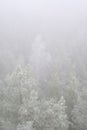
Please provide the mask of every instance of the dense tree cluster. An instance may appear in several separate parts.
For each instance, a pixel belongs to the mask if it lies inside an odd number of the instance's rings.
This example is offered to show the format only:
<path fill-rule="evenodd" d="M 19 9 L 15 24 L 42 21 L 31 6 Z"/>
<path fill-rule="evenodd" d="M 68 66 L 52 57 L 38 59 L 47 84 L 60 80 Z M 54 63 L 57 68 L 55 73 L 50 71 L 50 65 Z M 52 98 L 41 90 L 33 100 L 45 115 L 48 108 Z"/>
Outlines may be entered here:
<path fill-rule="evenodd" d="M 30 129 L 37 130 L 86 130 L 87 128 L 87 90 L 86 83 L 87 85 L 86 76 L 86 72 L 82 71 L 83 72 L 81 75 L 81 72 L 78 67 L 76 63 L 72 61 L 72 59 L 67 53 L 67 56 L 63 55 L 63 50 L 60 49 L 56 51 L 53 54 L 52 50 L 48 51 L 46 45 L 43 41 L 40 36 L 38 36 L 32 46 L 32 48 L 30 58 L 28 61 L 26 60 L 29 64 L 29 65 L 24 61 L 23 60 L 23 56 L 21 61 L 19 59 L 11 58 L 14 59 L 14 63 L 12 65 L 13 59 L 11 62 L 9 59 L 6 67 L 6 63 L 1 61 L 2 65 L 0 69 L 1 69 L 0 80 L 0 130 L 32 130 Z M 62 55 L 58 55 L 58 51 Z M 58 59 L 55 58 L 56 54 L 57 56 Z M 8 68 L 8 64 L 12 67 L 10 68 L 9 66 Z M 20 63 L 20 65 L 16 65 Z M 84 76 L 82 76 L 83 73 Z"/>
<path fill-rule="evenodd" d="M 43 96 L 40 95 L 41 91 L 39 87 L 40 87 L 38 81 L 34 75 L 33 75 L 31 67 L 28 65 L 24 67 L 18 66 L 16 69 L 12 74 L 8 75 L 6 79 L 2 85 L 4 86 L 2 88 L 1 86 L 0 99 L 0 126 L 1 130 L 11 129 L 24 130 L 32 129 L 39 130 L 51 129 L 54 130 L 60 129 L 61 130 L 67 130 L 72 128 L 75 129 L 75 128 L 80 129 L 87 129 L 87 114 L 86 116 L 87 110 L 87 91 L 85 87 L 81 88 L 78 82 L 74 76 L 71 81 L 68 85 L 64 87 L 61 83 L 56 73 L 53 79 L 52 78 L 48 84 L 47 82 L 46 94 Z"/>

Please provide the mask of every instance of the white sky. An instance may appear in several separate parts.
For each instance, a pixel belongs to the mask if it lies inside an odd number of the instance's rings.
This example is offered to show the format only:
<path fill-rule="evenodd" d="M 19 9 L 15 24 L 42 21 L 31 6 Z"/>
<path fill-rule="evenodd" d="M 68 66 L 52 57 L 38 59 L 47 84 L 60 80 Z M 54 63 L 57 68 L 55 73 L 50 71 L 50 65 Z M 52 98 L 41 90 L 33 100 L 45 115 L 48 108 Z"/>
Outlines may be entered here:
<path fill-rule="evenodd" d="M 9 14 L 13 14 L 17 15 L 18 14 L 30 16 L 32 17 L 33 16 L 40 16 L 38 17 L 42 16 L 45 17 L 43 16 L 54 17 L 52 18 L 57 17 L 61 17 L 59 18 L 63 17 L 63 19 L 67 18 L 68 17 L 73 17 L 77 16 L 80 17 L 80 16 L 82 17 L 87 15 L 87 0 L 0 0 L 0 14 L 4 15 L 6 14 L 11 15 Z"/>

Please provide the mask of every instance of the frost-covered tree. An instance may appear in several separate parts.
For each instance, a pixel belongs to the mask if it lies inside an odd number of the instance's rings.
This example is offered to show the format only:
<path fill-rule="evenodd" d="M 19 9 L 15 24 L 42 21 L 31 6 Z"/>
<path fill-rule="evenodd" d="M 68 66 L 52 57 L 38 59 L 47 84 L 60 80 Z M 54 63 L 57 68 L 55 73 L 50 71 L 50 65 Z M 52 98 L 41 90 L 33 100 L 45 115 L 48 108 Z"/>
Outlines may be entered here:
<path fill-rule="evenodd" d="M 65 101 L 66 99 L 66 107 L 67 105 L 66 111 L 69 119 L 71 122 L 71 113 L 73 108 L 76 103 L 77 97 L 77 92 L 78 94 L 81 89 L 81 85 L 80 82 L 74 72 L 71 72 L 70 77 L 66 80 L 68 81 L 66 81 L 60 77 L 58 71 L 55 72 L 53 72 L 48 81 L 47 86 L 45 90 L 45 93 L 46 97 L 51 97 L 51 98 L 53 97 L 57 98 L 58 96 L 58 100 L 63 94 Z"/>
<path fill-rule="evenodd" d="M 32 126 L 32 122 L 28 121 L 30 122 L 27 121 L 26 123 L 22 124 L 18 124 L 17 129 L 18 130 L 34 130 L 34 128 Z"/>
<path fill-rule="evenodd" d="M 3 99 L 0 105 L 1 106 L 2 114 L 3 119 L 2 119 L 5 125 L 5 122 L 9 122 L 15 126 L 14 130 L 15 129 L 16 129 L 17 124 L 22 121 L 20 118 L 19 113 L 20 107 L 24 105 L 25 102 L 27 105 L 27 99 L 29 98 L 31 90 L 33 91 L 35 90 L 36 92 L 37 88 L 37 84 L 38 84 L 36 79 L 34 77 L 29 66 L 21 67 L 20 65 L 13 73 L 8 76 L 5 82 L 5 87 L 2 88 L 4 89 L 3 92 L 4 92 L 3 95 Z M 3 124 L 2 122 L 1 124 Z"/>
<path fill-rule="evenodd" d="M 58 129 L 63 130 L 67 130 L 69 126 L 69 124 L 66 112 L 65 111 L 66 107 L 65 105 L 65 101 L 63 97 L 60 97 L 62 98 L 58 101 L 54 99 L 45 100 L 40 102 L 39 106 L 37 106 L 37 108 L 35 110 L 34 122 L 33 123 L 34 127 L 38 130 L 41 129 L 39 130 L 44 130 L 48 128 L 48 129 L 52 129 L 56 130 Z"/>
<path fill-rule="evenodd" d="M 37 130 L 54 129 L 67 130 L 69 126 L 69 123 L 68 118 L 66 113 L 66 109 L 65 102 L 64 98 L 62 96 L 61 99 L 59 101 L 56 99 L 52 99 L 52 98 L 47 100 L 45 99 L 40 99 L 37 92 L 33 90 L 30 93 L 30 97 L 24 101 L 24 105 L 23 103 L 19 110 L 19 116 L 21 117 L 21 121 L 23 121 L 19 123 L 22 123 L 20 124 L 26 127 L 26 122 L 32 122 L 32 128 L 36 129 Z"/>
<path fill-rule="evenodd" d="M 38 105 L 38 95 L 36 91 L 35 90 L 31 90 L 31 91 L 27 98 L 24 98 L 24 100 L 20 107 L 19 112 L 20 123 L 24 123 L 25 122 L 26 124 L 26 121 L 33 121 L 34 117 L 35 109 Z"/>
<path fill-rule="evenodd" d="M 30 70 L 29 66 L 23 67 L 19 66 L 6 80 L 6 87 L 5 89 L 6 93 L 4 103 L 3 111 L 4 117 L 2 121 L 2 122 L 8 122 L 9 127 L 10 126 L 13 125 L 14 127 L 12 128 L 19 130 L 26 130 L 30 129 L 30 122 L 32 122 L 32 124 L 31 128 L 34 129 L 38 130 L 47 129 L 54 129 L 67 130 L 69 125 L 68 119 L 67 117 L 66 110 L 65 101 L 63 97 L 59 100 L 51 98 L 49 99 L 44 99 L 39 97 L 38 84 L 37 80 L 36 80 L 32 74 L 31 69 Z M 3 123 L 5 124 L 7 123 Z"/>
<path fill-rule="evenodd" d="M 75 105 L 73 110 L 72 113 L 72 119 L 74 126 L 75 127 L 79 130 L 79 129 L 84 130 L 86 130 L 87 128 L 87 90 L 85 89 L 83 89 L 79 94 L 78 96 L 76 105 Z"/>
<path fill-rule="evenodd" d="M 38 104 L 38 96 L 36 91 L 35 90 L 31 90 L 30 95 L 29 94 L 28 98 L 24 99 L 24 103 L 20 106 L 19 110 L 18 114 L 19 113 L 20 122 L 17 127 L 17 130 L 34 130 L 33 125 L 35 113 L 35 109 L 37 108 Z"/>

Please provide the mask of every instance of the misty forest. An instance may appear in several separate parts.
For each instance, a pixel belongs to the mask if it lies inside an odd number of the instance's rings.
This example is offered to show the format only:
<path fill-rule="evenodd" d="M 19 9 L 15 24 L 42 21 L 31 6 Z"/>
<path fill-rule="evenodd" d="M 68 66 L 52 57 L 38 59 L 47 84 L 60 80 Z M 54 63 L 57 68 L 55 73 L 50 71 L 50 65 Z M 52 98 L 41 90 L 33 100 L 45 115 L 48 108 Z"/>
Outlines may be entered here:
<path fill-rule="evenodd" d="M 0 0 L 0 130 L 87 130 L 87 51 L 87 0 Z"/>

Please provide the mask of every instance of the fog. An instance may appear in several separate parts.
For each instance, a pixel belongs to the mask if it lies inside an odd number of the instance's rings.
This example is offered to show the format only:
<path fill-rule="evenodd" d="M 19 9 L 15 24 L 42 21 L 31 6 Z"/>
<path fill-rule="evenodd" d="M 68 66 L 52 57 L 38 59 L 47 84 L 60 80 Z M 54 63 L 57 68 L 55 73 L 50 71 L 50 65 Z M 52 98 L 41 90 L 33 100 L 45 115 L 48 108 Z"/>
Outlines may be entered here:
<path fill-rule="evenodd" d="M 87 130 L 87 1 L 85 0 L 0 0 L 0 130 L 46 130 L 50 129 L 55 130 Z"/>

